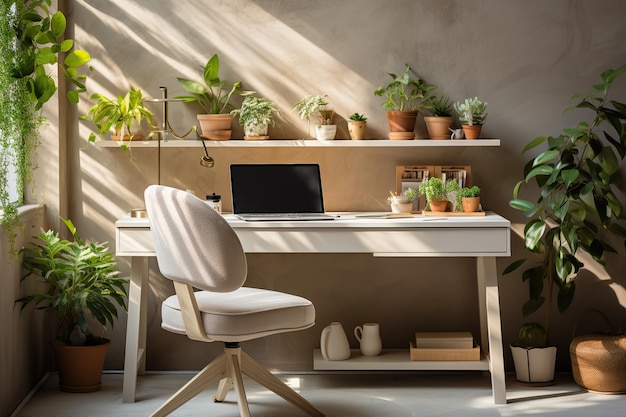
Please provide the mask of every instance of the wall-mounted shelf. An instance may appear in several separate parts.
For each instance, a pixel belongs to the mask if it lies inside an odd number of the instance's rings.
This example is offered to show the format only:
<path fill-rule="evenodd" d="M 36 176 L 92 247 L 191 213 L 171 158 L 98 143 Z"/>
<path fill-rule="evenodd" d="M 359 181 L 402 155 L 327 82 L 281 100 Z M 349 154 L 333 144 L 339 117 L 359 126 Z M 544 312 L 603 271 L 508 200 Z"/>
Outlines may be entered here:
<path fill-rule="evenodd" d="M 306 140 L 269 140 L 262 141 L 249 141 L 239 140 L 217 141 L 205 140 L 206 146 L 213 148 L 225 147 L 230 148 L 245 147 L 268 148 L 279 147 L 383 147 L 389 148 L 426 147 L 500 147 L 500 139 L 454 140 L 435 140 L 427 139 L 405 140 L 339 140 L 319 141 L 314 139 Z M 171 139 L 161 142 L 161 147 L 170 148 L 202 147 L 202 142 L 198 140 L 179 140 Z M 157 140 L 124 142 L 122 143 L 134 148 L 157 148 Z M 118 141 L 100 140 L 93 143 L 98 147 L 118 147 L 122 144 Z"/>

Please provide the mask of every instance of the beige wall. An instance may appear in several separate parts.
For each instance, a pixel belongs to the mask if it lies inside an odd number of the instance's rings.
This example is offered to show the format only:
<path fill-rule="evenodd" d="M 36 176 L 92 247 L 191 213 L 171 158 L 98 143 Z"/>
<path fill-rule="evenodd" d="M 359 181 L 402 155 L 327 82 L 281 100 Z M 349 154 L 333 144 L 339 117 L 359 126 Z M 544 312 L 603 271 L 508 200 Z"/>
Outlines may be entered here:
<path fill-rule="evenodd" d="M 232 162 L 320 162 L 328 210 L 385 210 L 385 197 L 393 184 L 396 164 L 471 164 L 475 183 L 483 188 L 483 205 L 517 222 L 522 220 L 507 204 L 525 161 L 519 154 L 525 143 L 540 134 L 558 134 L 561 128 L 576 122 L 578 113 L 561 114 L 573 94 L 587 92 L 603 70 L 626 63 L 625 28 L 626 3 L 618 0 L 570 1 L 439 1 L 290 1 L 94 0 L 73 2 L 71 13 L 78 45 L 92 52 L 96 75 L 88 81 L 88 91 L 116 95 L 134 84 L 148 95 L 159 96 L 159 86 L 168 86 L 170 97 L 183 93 L 175 77 L 198 78 L 197 66 L 217 51 L 222 61 L 222 78 L 243 81 L 244 89 L 252 89 L 278 103 L 283 115 L 270 135 L 278 139 L 303 137 L 306 127 L 289 108 L 303 95 L 325 93 L 341 120 L 338 137 L 347 138 L 346 118 L 354 112 L 367 113 L 369 138 L 382 138 L 388 131 L 379 98 L 373 96 L 373 90 L 389 80 L 386 72 L 400 72 L 406 63 L 456 101 L 476 94 L 489 103 L 489 114 L 483 136 L 502 139 L 500 148 L 326 149 L 210 149 L 217 165 L 212 170 L 199 166 L 200 148 L 163 150 L 162 183 L 193 190 L 199 195 L 215 192 L 225 196 L 224 209 L 230 208 L 227 167 Z M 405 347 L 415 330 L 479 330 L 474 264 L 468 259 L 377 259 L 364 255 L 258 255 L 250 256 L 250 285 L 266 286 L 303 295 L 315 301 L 318 314 L 317 326 L 308 331 L 251 342 L 246 349 L 272 368 L 306 370 L 311 368 L 311 350 L 317 346 L 321 328 L 336 319 L 348 329 L 366 321 L 380 321 L 385 347 Z M 132 208 L 142 207 L 142 189 L 156 181 L 156 150 L 136 148 L 127 153 L 114 148 L 84 147 L 90 128 L 68 113 L 69 213 L 85 237 L 114 242 L 114 221 Z M 199 369 L 219 346 L 208 347 L 160 330 L 160 300 L 172 293 L 171 284 L 160 278 L 153 260 L 149 312 L 148 369 Z M 626 324 L 623 256 L 610 258 L 611 280 L 601 280 L 589 273 L 582 274 L 574 310 L 554 318 L 554 341 L 566 348 L 580 312 L 593 306 L 608 310 L 617 324 Z M 527 290 L 518 276 L 500 278 L 504 343 L 510 344 L 522 319 L 520 311 Z M 122 369 L 125 323 L 124 315 L 112 333 L 114 343 L 107 362 L 108 368 Z M 196 109 L 183 104 L 171 104 L 170 115 L 173 127 L 182 132 L 195 123 Z M 519 239 L 513 238 L 513 258 L 524 256 Z M 559 367 L 567 368 L 567 349 L 561 349 Z M 626 95 L 626 79 L 618 87 L 622 101 Z M 420 118 L 417 136 L 426 137 L 424 124 Z M 91 103 L 85 99 L 78 108 L 83 115 Z M 501 272 L 510 260 L 500 259 L 497 266 Z M 120 258 L 120 266 L 128 272 L 128 260 Z M 241 130 L 237 125 L 234 135 L 241 138 Z"/>

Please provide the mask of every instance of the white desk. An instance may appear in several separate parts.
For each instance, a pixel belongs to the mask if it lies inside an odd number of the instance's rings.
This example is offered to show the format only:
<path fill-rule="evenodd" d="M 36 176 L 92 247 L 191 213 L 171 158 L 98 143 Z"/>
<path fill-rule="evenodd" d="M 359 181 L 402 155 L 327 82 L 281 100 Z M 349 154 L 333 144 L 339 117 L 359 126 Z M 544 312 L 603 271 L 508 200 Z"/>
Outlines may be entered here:
<path fill-rule="evenodd" d="M 429 369 L 490 370 L 494 402 L 498 404 L 506 403 L 506 393 L 497 273 L 496 268 L 496 257 L 510 256 L 510 222 L 497 214 L 489 213 L 483 217 L 455 217 L 439 218 L 419 216 L 411 218 L 392 219 L 365 217 L 347 213 L 332 221 L 284 222 L 244 222 L 231 215 L 224 216 L 234 229 L 247 253 L 371 253 L 375 256 L 388 257 L 477 257 L 477 275 L 479 295 L 480 341 L 484 360 L 472 362 L 411 362 L 407 360 L 403 362 L 393 355 L 386 361 L 364 364 L 359 361 L 345 363 L 346 369 Z M 123 402 L 134 402 L 137 376 L 145 371 L 146 328 L 148 277 L 148 259 L 155 256 L 148 220 L 128 217 L 116 221 L 116 256 L 131 256 L 131 264 L 126 348 L 123 389 Z M 315 369 L 325 369 L 323 364 Z"/>

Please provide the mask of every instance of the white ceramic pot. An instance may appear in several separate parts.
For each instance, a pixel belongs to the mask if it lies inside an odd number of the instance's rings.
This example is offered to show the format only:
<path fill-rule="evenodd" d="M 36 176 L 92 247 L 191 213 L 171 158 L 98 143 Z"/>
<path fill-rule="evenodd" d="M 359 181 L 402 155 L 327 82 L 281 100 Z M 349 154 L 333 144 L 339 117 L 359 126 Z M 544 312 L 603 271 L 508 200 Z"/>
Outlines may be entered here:
<path fill-rule="evenodd" d="M 337 127 L 336 125 L 316 125 L 316 138 L 319 140 L 334 140 L 336 135 Z"/>
<path fill-rule="evenodd" d="M 522 383 L 540 385 L 550 385 L 554 383 L 554 378 L 557 348 L 556 346 L 552 346 L 540 348 L 532 348 L 513 346 L 511 344 L 511 350 L 515 367 L 516 375 L 517 380 Z"/>
<path fill-rule="evenodd" d="M 354 330 L 354 334 L 360 344 L 360 349 L 363 356 L 375 356 L 379 355 L 382 349 L 382 343 L 380 335 L 379 324 L 377 323 L 366 323 L 361 326 L 356 326 Z"/>
<path fill-rule="evenodd" d="M 349 359 L 351 353 L 348 338 L 340 322 L 333 322 L 323 329 L 321 335 L 320 345 L 322 357 L 326 360 L 332 361 Z"/>

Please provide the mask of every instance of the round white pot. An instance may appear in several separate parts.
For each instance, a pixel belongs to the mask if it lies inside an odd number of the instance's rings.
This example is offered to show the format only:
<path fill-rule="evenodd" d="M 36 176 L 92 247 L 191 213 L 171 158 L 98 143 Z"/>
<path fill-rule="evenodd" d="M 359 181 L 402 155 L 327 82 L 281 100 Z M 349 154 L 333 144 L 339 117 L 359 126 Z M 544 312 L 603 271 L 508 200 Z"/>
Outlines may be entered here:
<path fill-rule="evenodd" d="M 336 135 L 337 127 L 336 125 L 316 125 L 316 138 L 319 140 L 334 140 Z"/>
<path fill-rule="evenodd" d="M 556 345 L 542 348 L 531 348 L 515 346 L 511 345 L 511 350 L 515 367 L 517 380 L 523 383 L 537 385 L 550 385 L 554 383 L 554 377 L 557 349 Z"/>

